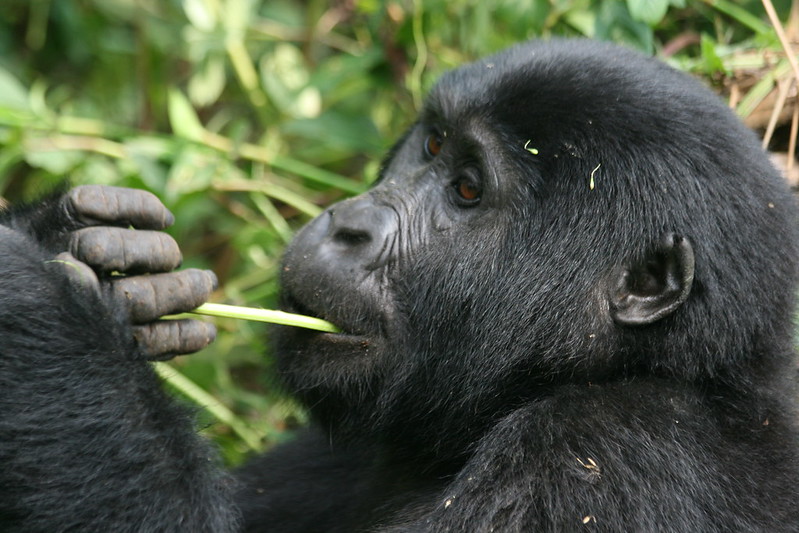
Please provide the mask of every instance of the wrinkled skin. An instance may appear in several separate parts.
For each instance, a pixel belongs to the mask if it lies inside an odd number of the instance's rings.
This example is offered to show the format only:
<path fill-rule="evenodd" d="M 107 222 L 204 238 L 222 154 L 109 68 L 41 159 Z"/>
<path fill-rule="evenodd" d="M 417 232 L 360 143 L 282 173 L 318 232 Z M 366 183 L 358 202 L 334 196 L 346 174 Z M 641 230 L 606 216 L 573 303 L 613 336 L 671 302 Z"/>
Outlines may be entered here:
<path fill-rule="evenodd" d="M 285 327 L 274 328 L 275 351 L 283 383 L 309 410 L 312 424 L 294 440 L 252 460 L 229 478 L 215 466 L 184 415 L 165 398 L 144 359 L 167 357 L 207 343 L 206 325 L 173 328 L 158 317 L 202 302 L 215 284 L 211 274 L 168 272 L 180 262 L 172 240 L 152 233 L 170 221 L 160 204 L 142 193 L 100 188 L 74 192 L 7 217 L 0 242 L 6 263 L 0 276 L 0 409 L 0 525 L 30 531 L 68 529 L 302 532 L 405 531 L 797 531 L 799 460 L 792 316 L 798 279 L 799 243 L 796 202 L 751 133 L 711 94 L 694 81 L 658 63 L 618 48 L 587 41 L 525 44 L 449 73 L 433 89 L 419 118 L 388 155 L 379 182 L 360 196 L 332 206 L 302 230 L 287 250 L 281 272 L 283 309 L 332 320 L 342 332 L 323 333 Z M 62 313 L 47 329 L 37 324 L 40 300 L 52 292 Z M 57 292 L 46 275 L 28 275 L 26 269 L 51 269 L 72 282 L 67 293 Z M 42 252 L 17 258 L 20 239 Z M 97 330 L 86 327 L 92 312 L 100 312 Z"/>

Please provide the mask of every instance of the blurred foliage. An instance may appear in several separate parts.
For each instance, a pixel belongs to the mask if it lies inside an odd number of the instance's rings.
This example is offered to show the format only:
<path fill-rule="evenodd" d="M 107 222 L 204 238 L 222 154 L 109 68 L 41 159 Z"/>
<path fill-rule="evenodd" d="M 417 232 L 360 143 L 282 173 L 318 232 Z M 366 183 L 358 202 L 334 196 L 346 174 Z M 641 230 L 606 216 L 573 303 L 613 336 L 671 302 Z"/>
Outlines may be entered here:
<path fill-rule="evenodd" d="M 527 38 L 563 35 L 612 40 L 665 56 L 676 65 L 713 78 L 729 69 L 727 62 L 736 49 L 776 49 L 778 43 L 758 1 L 686 0 L 390 0 L 2 0 L 0 14 L 0 203 L 33 199 L 64 180 L 146 188 L 158 194 L 178 218 L 171 231 L 183 247 L 186 266 L 213 268 L 223 282 L 215 300 L 235 304 L 274 307 L 277 267 L 282 248 L 294 231 L 328 203 L 365 189 L 377 175 L 382 154 L 412 121 L 423 95 L 442 71 Z M 220 336 L 211 348 L 172 364 L 181 374 L 172 384 L 202 404 L 210 402 L 202 390 L 212 393 L 221 408 L 208 410 L 206 431 L 220 442 L 227 460 L 236 464 L 248 450 L 283 440 L 304 418 L 302 411 L 279 393 L 272 376 L 264 325 L 219 320 Z M 786 18 L 790 2 L 776 2 L 781 17 Z"/>

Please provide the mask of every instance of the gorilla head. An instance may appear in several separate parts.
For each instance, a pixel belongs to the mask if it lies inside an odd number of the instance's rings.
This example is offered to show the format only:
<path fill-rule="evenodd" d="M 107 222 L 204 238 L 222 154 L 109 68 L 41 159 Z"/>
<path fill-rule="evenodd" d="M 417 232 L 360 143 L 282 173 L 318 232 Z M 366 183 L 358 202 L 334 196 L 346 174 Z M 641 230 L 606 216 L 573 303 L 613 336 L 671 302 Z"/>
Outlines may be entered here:
<path fill-rule="evenodd" d="M 791 357 L 790 336 L 797 258 L 794 202 L 754 138 L 716 98 L 696 82 L 662 64 L 621 49 L 593 42 L 528 43 L 451 72 L 433 89 L 419 118 L 391 151 L 378 182 L 367 193 L 331 207 L 300 233 L 287 252 L 282 275 L 284 309 L 325 317 L 342 328 L 340 335 L 281 329 L 278 344 L 282 374 L 319 420 L 343 435 L 372 433 L 383 439 L 441 455 L 464 452 L 469 443 L 502 415 L 566 383 L 585 385 L 645 377 L 752 387 Z"/>

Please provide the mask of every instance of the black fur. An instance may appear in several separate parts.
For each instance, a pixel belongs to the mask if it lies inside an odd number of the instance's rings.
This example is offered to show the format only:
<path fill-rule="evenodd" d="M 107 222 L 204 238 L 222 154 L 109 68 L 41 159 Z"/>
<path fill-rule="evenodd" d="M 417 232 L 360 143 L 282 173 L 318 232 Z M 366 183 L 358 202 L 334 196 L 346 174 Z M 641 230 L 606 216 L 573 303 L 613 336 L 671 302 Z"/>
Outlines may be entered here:
<path fill-rule="evenodd" d="M 230 499 L 232 484 L 218 468 L 214 452 L 195 435 L 189 415 L 164 394 L 151 367 L 135 346 L 123 313 L 107 307 L 90 292 L 77 291 L 68 283 L 66 274 L 30 236 L 0 225 L 0 466 L 0 531 L 48 532 L 63 531 L 232 531 L 238 515 Z"/>
<path fill-rule="evenodd" d="M 365 195 L 333 206 L 304 229 L 287 250 L 282 279 L 284 309 L 319 315 L 340 325 L 345 333 L 334 335 L 281 327 L 277 332 L 279 367 L 287 387 L 310 408 L 313 424 L 302 436 L 239 469 L 235 504 L 229 504 L 226 478 L 214 468 L 183 415 L 164 398 L 149 369 L 131 346 L 123 314 L 106 308 L 98 321 L 97 304 L 64 288 L 31 237 L 0 228 L 0 465 L 0 524 L 26 531 L 67 529 L 222 531 L 235 528 L 239 512 L 247 531 L 757 531 L 798 531 L 799 459 L 792 318 L 797 281 L 797 211 L 793 198 L 751 133 L 702 85 L 652 59 L 609 45 L 580 41 L 530 42 L 445 75 L 432 92 L 419 120 L 393 149 L 378 184 Z M 440 141 L 441 152 L 424 148 L 431 135 Z"/>

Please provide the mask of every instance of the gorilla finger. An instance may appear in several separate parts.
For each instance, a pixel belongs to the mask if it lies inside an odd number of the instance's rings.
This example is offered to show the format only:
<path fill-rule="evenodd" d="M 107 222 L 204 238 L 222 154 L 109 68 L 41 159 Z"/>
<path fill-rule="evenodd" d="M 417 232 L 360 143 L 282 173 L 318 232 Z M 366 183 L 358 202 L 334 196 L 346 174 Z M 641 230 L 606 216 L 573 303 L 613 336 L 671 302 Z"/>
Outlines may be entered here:
<path fill-rule="evenodd" d="M 100 288 L 99 281 L 95 273 L 89 266 L 75 258 L 74 256 L 67 252 L 62 252 L 46 263 L 53 265 L 57 265 L 66 276 L 71 285 L 82 290 L 89 290 L 99 296 Z"/>
<path fill-rule="evenodd" d="M 68 192 L 65 198 L 66 208 L 73 214 L 73 218 L 87 225 L 96 225 L 100 223 L 110 223 L 116 225 L 131 226 L 142 229 L 162 230 L 174 223 L 174 217 L 155 195 L 149 192 L 141 190 L 117 187 L 96 185 L 85 185 L 76 187 Z"/>
<path fill-rule="evenodd" d="M 134 338 L 147 359 L 154 360 L 167 360 L 177 355 L 193 353 L 202 349 L 214 341 L 216 334 L 216 327 L 212 324 L 196 320 L 186 319 L 188 320 L 164 320 L 133 327 Z"/>
<path fill-rule="evenodd" d="M 182 257 L 179 247 L 172 237 L 159 231 L 141 231 L 107 226 L 86 228 L 73 232 L 70 238 L 69 251 L 80 260 L 105 272 L 115 271 L 122 272 L 163 272 L 172 270 L 180 265 Z"/>
<path fill-rule="evenodd" d="M 188 269 L 183 271 L 145 276 L 133 276 L 111 281 L 111 289 L 115 299 L 125 302 L 129 310 L 131 319 L 134 324 L 145 324 L 166 315 L 190 311 L 205 302 L 219 283 L 214 272 L 196 269 Z"/>

